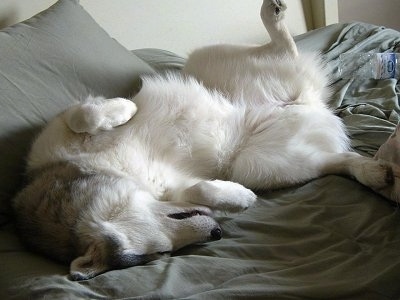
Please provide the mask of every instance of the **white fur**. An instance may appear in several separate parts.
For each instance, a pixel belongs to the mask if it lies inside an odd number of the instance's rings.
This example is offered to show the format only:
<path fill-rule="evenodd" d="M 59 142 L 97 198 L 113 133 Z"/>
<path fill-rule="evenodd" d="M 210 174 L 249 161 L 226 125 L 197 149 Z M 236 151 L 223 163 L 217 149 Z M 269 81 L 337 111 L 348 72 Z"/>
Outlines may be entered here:
<path fill-rule="evenodd" d="M 294 43 L 282 21 L 284 6 L 283 2 L 265 0 L 261 14 L 272 39 L 272 43 L 259 47 L 218 45 L 197 50 L 188 59 L 183 76 L 170 74 L 165 77 L 144 77 L 142 90 L 130 101 L 119 98 L 108 100 L 93 97 L 69 109 L 50 123 L 35 142 L 28 159 L 28 168 L 33 171 L 62 161 L 75 165 L 85 172 L 118 178 L 111 181 L 100 179 L 91 188 L 101 196 L 81 213 L 76 231 L 82 238 L 81 247 L 85 253 L 71 264 L 71 271 L 79 278 L 92 276 L 109 268 L 96 248 L 105 232 L 118 238 L 122 251 L 142 254 L 171 251 L 192 243 L 209 239 L 210 232 L 218 226 L 210 216 L 210 209 L 238 212 L 252 205 L 257 197 L 248 189 L 273 189 L 303 182 L 327 174 L 341 174 L 353 176 L 362 183 L 375 187 L 386 186 L 387 168 L 373 160 L 348 152 L 348 140 L 342 122 L 326 106 L 325 102 L 329 96 L 327 76 L 316 54 L 298 54 Z M 170 215 L 195 210 L 203 211 L 202 215 L 197 215 L 181 220 L 171 220 Z M 88 267 L 88 260 L 95 264 Z"/>

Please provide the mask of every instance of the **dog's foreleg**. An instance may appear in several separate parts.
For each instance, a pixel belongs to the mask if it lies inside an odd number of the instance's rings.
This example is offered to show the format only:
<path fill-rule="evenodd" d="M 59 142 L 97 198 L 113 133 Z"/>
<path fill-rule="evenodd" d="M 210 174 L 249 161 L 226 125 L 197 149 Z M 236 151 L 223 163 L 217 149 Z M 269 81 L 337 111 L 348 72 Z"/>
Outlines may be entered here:
<path fill-rule="evenodd" d="M 100 131 L 105 130 L 110 130 L 113 128 L 124 124 L 131 119 L 138 109 L 132 101 L 122 98 L 105 99 L 100 97 L 89 97 L 86 101 L 71 107 L 63 114 L 64 119 L 70 129 L 76 133 L 86 133 L 95 134 Z"/>
<path fill-rule="evenodd" d="M 270 43 L 258 49 L 260 51 L 259 55 L 260 54 L 267 49 L 271 49 L 275 52 L 279 54 L 286 53 L 294 57 L 298 56 L 298 51 L 295 43 L 284 21 L 284 13 L 287 7 L 283 0 L 264 0 L 260 13 L 263 23 L 269 34 L 271 39 Z M 268 54 L 271 55 L 271 51 L 268 51 Z"/>
<path fill-rule="evenodd" d="M 177 200 L 207 206 L 215 210 L 231 212 L 239 212 L 244 210 L 251 206 L 256 200 L 256 196 L 252 191 L 237 183 L 219 180 L 203 180 L 187 188 L 181 189 L 177 195 Z"/>

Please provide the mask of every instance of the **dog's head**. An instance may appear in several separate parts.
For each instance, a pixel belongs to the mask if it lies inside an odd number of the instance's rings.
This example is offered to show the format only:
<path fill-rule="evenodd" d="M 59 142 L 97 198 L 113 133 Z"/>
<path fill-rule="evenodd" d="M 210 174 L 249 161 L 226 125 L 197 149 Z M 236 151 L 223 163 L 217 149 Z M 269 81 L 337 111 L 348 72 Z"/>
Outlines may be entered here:
<path fill-rule="evenodd" d="M 131 180 L 109 175 L 86 175 L 71 167 L 58 168 L 43 172 L 15 198 L 14 202 L 19 228 L 24 241 L 33 249 L 63 262 L 71 262 L 70 269 L 71 278 L 76 280 L 87 279 L 109 270 L 128 267 L 146 263 L 190 244 L 221 239 L 221 229 L 213 217 L 210 208 L 181 202 L 163 202 L 155 200 L 151 194 L 143 191 Z"/>
<path fill-rule="evenodd" d="M 103 178 L 101 187 L 91 194 L 91 198 L 96 200 L 91 202 L 80 215 L 80 221 L 77 225 L 75 230 L 80 246 L 80 256 L 72 261 L 70 270 L 72 278 L 76 280 L 88 278 L 111 269 L 119 269 L 146 263 L 190 244 L 220 239 L 222 234 L 218 223 L 214 220 L 211 210 L 207 207 L 182 202 L 156 201 L 150 193 L 140 190 L 131 180 Z M 84 195 L 88 196 L 88 187 L 96 186 L 96 182 L 91 182 L 86 188 Z"/>
<path fill-rule="evenodd" d="M 192 244 L 220 239 L 222 235 L 220 227 L 213 217 L 210 209 L 206 207 L 193 205 L 186 203 L 154 201 L 150 194 L 138 190 L 122 191 L 113 190 L 118 197 L 118 206 L 113 206 L 110 200 L 107 212 L 97 210 L 94 217 L 94 210 L 90 209 L 77 228 L 79 240 L 85 249 L 84 254 L 73 260 L 70 267 L 71 277 L 75 280 L 86 279 L 108 270 L 117 269 L 143 264 L 161 257 L 185 246 Z"/>

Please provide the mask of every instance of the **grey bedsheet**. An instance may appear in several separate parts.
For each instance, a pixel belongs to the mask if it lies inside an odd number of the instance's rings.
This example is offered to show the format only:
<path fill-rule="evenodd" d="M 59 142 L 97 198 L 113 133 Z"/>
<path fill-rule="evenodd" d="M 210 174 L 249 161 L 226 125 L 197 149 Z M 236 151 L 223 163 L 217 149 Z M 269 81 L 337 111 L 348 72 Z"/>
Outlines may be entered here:
<path fill-rule="evenodd" d="M 68 268 L 24 250 L 13 232 L 12 224 L 0 228 L 0 298 L 30 299 L 34 298 L 105 299 L 113 298 L 168 299 L 250 299 L 400 299 L 400 214 L 398 208 L 370 190 L 349 179 L 336 176 L 326 176 L 303 185 L 277 191 L 261 193 L 256 205 L 241 215 L 221 215 L 220 220 L 225 235 L 221 241 L 184 248 L 172 257 L 152 262 L 147 265 L 109 272 L 87 281 L 73 282 L 68 279 Z M 337 61 L 339 54 L 346 51 L 392 51 L 400 41 L 400 32 L 365 24 L 354 23 L 332 26 L 295 38 L 301 49 L 320 51 L 332 73 L 332 87 L 334 91 L 330 104 L 344 120 L 356 150 L 366 155 L 373 155 L 394 129 L 399 119 L 398 88 L 394 80 L 374 81 L 359 81 L 339 80 L 337 73 Z"/>

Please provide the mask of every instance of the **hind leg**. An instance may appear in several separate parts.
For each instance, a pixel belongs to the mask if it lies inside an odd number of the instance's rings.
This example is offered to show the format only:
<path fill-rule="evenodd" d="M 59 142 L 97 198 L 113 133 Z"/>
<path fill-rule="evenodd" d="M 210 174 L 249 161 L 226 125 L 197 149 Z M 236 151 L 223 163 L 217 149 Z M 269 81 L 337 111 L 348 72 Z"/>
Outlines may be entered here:
<path fill-rule="evenodd" d="M 65 112 L 63 116 L 69 128 L 76 133 L 86 133 L 95 134 L 103 130 L 110 130 L 115 127 L 122 125 L 129 121 L 136 112 L 138 107 L 131 101 L 123 98 L 106 99 L 101 97 L 89 97 L 86 101 L 71 107 Z"/>
<path fill-rule="evenodd" d="M 335 174 L 349 176 L 355 179 L 364 185 L 374 189 L 380 189 L 392 184 L 394 180 L 392 168 L 389 165 L 368 157 L 365 157 L 353 152 L 347 152 L 345 153 L 324 153 L 319 155 L 320 157 L 319 171 L 321 175 Z"/>
<path fill-rule="evenodd" d="M 299 54 L 295 43 L 284 21 L 284 13 L 287 7 L 283 0 L 264 0 L 260 13 L 263 23 L 269 34 L 271 39 L 270 43 L 258 49 L 259 54 L 262 54 L 267 51 L 269 55 L 273 54 L 274 52 L 278 55 L 282 55 L 284 53 L 288 54 L 291 56 L 295 57 Z"/>
<path fill-rule="evenodd" d="M 362 184 L 375 190 L 379 190 L 392 185 L 394 180 L 392 168 L 387 164 L 378 161 L 371 158 L 365 157 L 353 152 L 336 153 L 319 151 L 303 157 L 297 156 L 291 156 L 290 153 L 284 153 L 273 156 L 273 154 L 267 155 L 254 152 L 251 156 L 247 155 L 239 156 L 232 168 L 230 179 L 240 183 L 249 188 L 256 189 L 275 189 L 305 182 L 326 175 L 341 175 L 350 177 L 356 180 Z"/>

